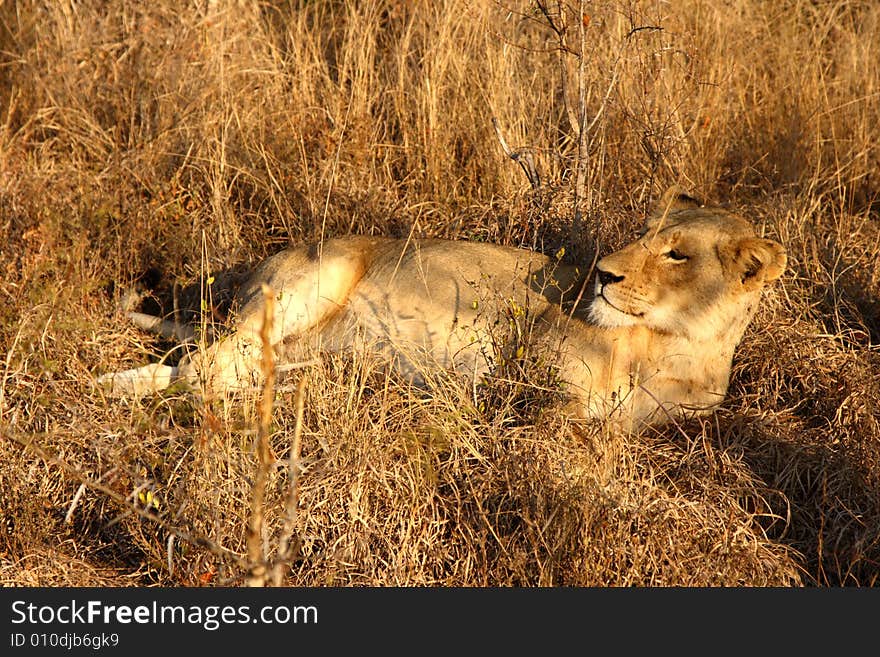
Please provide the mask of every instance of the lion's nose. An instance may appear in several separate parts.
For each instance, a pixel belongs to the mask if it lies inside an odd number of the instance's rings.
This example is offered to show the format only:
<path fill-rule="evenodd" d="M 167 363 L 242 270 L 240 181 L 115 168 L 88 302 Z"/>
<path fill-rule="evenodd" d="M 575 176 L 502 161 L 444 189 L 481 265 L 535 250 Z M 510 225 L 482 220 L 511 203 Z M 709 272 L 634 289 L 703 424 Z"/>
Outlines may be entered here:
<path fill-rule="evenodd" d="M 610 272 L 601 269 L 597 269 L 597 276 L 599 281 L 602 286 L 612 283 L 616 283 L 622 281 L 624 278 L 624 276 L 614 274 Z"/>

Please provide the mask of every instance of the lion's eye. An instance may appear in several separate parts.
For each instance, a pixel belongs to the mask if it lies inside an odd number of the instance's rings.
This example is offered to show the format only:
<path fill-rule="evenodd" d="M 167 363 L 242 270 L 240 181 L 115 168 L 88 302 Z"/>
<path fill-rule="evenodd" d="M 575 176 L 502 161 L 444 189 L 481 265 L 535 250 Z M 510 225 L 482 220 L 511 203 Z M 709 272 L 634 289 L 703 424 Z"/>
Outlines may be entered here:
<path fill-rule="evenodd" d="M 688 256 L 683 254 L 675 249 L 671 249 L 664 254 L 665 257 L 675 262 L 683 262 L 688 260 Z"/>

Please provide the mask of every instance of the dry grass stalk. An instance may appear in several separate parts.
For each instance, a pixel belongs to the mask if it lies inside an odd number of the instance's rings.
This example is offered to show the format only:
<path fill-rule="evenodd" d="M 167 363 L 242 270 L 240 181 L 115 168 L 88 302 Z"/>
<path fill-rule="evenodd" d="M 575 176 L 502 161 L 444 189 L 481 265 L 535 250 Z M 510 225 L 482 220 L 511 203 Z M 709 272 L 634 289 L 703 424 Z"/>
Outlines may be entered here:
<path fill-rule="evenodd" d="M 271 340 L 271 334 L 275 309 L 275 292 L 268 286 L 263 284 L 262 291 L 264 302 L 263 318 L 259 334 L 262 348 L 261 371 L 263 381 L 259 405 L 259 422 L 254 445 L 257 458 L 257 465 L 252 489 L 247 543 L 250 566 L 246 582 L 248 586 L 265 586 L 269 574 L 263 547 L 264 510 L 267 484 L 271 467 L 274 462 L 270 445 L 270 438 L 272 430 L 274 396 L 275 392 L 275 355 Z"/>

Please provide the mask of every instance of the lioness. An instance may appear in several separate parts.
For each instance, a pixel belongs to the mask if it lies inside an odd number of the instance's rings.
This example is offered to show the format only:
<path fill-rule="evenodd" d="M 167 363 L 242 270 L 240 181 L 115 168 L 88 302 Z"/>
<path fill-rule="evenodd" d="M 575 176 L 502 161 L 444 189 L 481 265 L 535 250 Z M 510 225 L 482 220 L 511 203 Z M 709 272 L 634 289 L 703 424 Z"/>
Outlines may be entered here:
<path fill-rule="evenodd" d="M 589 268 L 563 265 L 553 258 L 526 250 L 492 245 L 442 240 L 405 240 L 362 236 L 331 239 L 318 246 L 289 248 L 262 262 L 238 294 L 241 309 L 233 333 L 184 359 L 177 367 L 155 364 L 100 377 L 99 382 L 115 396 L 138 396 L 163 389 L 178 381 L 216 391 L 247 387 L 259 383 L 265 308 L 274 308 L 266 336 L 282 357 L 291 341 L 324 350 L 369 349 L 381 352 L 404 375 L 417 382 L 427 367 L 453 368 L 480 377 L 511 346 L 497 337 L 512 334 L 501 329 L 528 319 L 531 338 L 558 352 L 558 373 L 576 413 L 589 417 L 610 417 L 632 426 L 689 413 L 705 413 L 722 401 L 727 390 L 733 354 L 754 314 L 763 288 L 783 273 L 787 254 L 778 242 L 757 237 L 746 219 L 719 208 L 707 208 L 678 188 L 667 190 L 637 241 L 597 261 L 594 285 L 588 286 Z M 264 284 L 274 292 L 274 302 L 267 307 Z"/>

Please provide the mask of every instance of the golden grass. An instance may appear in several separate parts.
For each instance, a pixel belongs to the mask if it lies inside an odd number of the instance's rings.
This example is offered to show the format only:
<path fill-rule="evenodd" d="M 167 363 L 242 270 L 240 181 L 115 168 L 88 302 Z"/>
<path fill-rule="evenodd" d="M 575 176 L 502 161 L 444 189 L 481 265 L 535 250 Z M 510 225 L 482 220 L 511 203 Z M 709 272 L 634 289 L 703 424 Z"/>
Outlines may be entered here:
<path fill-rule="evenodd" d="M 566 53 L 534 2 L 366 0 L 178 3 L 37 2 L 0 3 L 0 293 L 0 432 L 0 583 L 23 585 L 243 585 L 255 563 L 292 548 L 281 582 L 302 585 L 874 585 L 880 569 L 880 312 L 880 7 L 870 2 L 675 2 L 602 0 L 586 3 L 589 15 L 567 14 L 566 43 L 576 48 L 584 25 L 583 102 L 587 124 L 581 232 L 571 233 L 577 155 L 578 61 Z M 196 292 L 215 274 L 210 297 L 221 310 L 229 292 L 222 274 L 300 241 L 353 233 L 455 237 L 532 247 L 576 258 L 594 247 L 605 253 L 629 237 L 658 191 L 674 181 L 735 207 L 788 248 L 790 269 L 769 295 L 737 355 L 729 402 L 712 419 L 624 436 L 599 423 L 575 426 L 560 416 L 558 400 L 539 391 L 540 367 L 488 396 L 440 373 L 427 391 L 410 389 L 368 356 L 326 356 L 320 365 L 295 372 L 276 388 L 270 424 L 261 423 L 258 395 L 233 405 L 172 395 L 128 405 L 101 398 L 90 386 L 93 375 L 156 359 L 169 345 L 134 330 L 115 309 L 121 294 L 138 280 L 156 284 L 147 306 L 202 306 Z M 266 473 L 260 551 L 247 545 L 260 427 L 266 427 L 274 462 Z M 543 184 L 535 191 L 499 147 L 492 118 L 512 147 L 533 156 Z M 305 377 L 297 491 L 291 497 L 288 462 L 297 425 L 296 379 Z"/>

